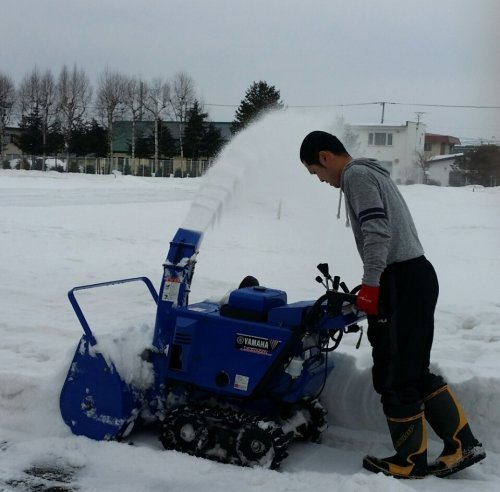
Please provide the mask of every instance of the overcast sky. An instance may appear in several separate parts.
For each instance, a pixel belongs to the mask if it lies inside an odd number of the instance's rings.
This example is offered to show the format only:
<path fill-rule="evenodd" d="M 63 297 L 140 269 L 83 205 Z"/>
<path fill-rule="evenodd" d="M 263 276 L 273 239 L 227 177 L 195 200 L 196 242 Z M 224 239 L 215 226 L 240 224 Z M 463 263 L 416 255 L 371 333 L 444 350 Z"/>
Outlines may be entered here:
<path fill-rule="evenodd" d="M 414 104 L 500 107 L 500 0 L 141 0 L 0 0 L 0 71 L 9 74 L 17 83 L 36 65 L 40 70 L 51 69 L 56 76 L 64 63 L 86 69 L 95 87 L 98 76 L 106 67 L 149 80 L 157 76 L 169 78 L 179 71 L 185 71 L 194 79 L 199 98 L 204 102 L 213 121 L 232 121 L 236 109 L 252 82 L 264 80 L 280 90 L 282 101 L 289 106 L 327 106 L 386 101 L 404 104 L 385 106 L 385 122 L 403 123 L 407 120 L 416 121 L 416 112 L 425 112 L 420 116 L 430 132 L 466 137 L 500 140 L 500 109 L 465 109 L 418 106 Z M 351 124 L 381 122 L 381 105 L 370 104 L 362 106 L 331 107 L 332 113 L 342 114 Z"/>

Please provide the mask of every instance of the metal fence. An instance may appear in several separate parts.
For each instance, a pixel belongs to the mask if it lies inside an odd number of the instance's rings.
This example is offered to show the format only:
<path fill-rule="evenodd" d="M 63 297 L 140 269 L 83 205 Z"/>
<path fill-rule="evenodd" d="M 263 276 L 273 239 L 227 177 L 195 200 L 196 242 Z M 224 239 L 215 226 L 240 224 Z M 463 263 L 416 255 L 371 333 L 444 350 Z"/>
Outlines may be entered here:
<path fill-rule="evenodd" d="M 46 171 L 53 170 L 64 172 L 70 172 L 94 174 L 109 174 L 116 171 L 128 175 L 164 177 L 197 177 L 203 175 L 213 163 L 211 159 L 183 159 L 177 158 L 156 160 L 147 158 L 137 158 L 121 157 L 105 158 L 70 156 L 68 159 L 66 155 L 44 156 L 32 156 L 13 154 L 7 154 L 2 159 L 1 166 L 5 169 L 17 169 Z"/>

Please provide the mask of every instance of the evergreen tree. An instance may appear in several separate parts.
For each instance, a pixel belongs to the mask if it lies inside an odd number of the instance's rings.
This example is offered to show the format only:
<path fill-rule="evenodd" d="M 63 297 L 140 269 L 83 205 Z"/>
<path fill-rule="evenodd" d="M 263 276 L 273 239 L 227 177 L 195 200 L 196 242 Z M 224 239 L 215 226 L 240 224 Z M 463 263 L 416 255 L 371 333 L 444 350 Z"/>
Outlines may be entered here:
<path fill-rule="evenodd" d="M 47 132 L 45 150 L 47 155 L 54 155 L 59 153 L 63 151 L 64 147 L 64 135 L 60 124 L 57 120 L 49 127 L 49 131 Z"/>
<path fill-rule="evenodd" d="M 166 158 L 170 158 L 174 156 L 179 154 L 179 148 L 178 143 L 173 137 L 169 129 L 164 123 L 160 122 L 159 135 L 159 153 L 161 157 Z"/>
<path fill-rule="evenodd" d="M 457 159 L 459 167 L 465 171 L 468 184 L 477 184 L 485 186 L 496 186 L 500 185 L 500 147 L 496 145 L 482 145 L 474 149 L 465 153 L 461 158 Z"/>
<path fill-rule="evenodd" d="M 158 150 L 160 158 L 169 158 L 178 154 L 178 145 L 168 128 L 163 122 L 159 121 L 158 132 Z M 155 140 L 154 133 L 152 132 L 146 134 L 140 133 L 136 136 L 135 151 L 135 156 L 139 158 L 148 158 L 146 159 L 154 158 L 155 152 Z M 129 152 L 132 146 L 129 143 Z"/>
<path fill-rule="evenodd" d="M 252 122 L 266 110 L 279 109 L 283 107 L 283 104 L 280 100 L 280 91 L 273 86 L 268 85 L 264 80 L 258 82 L 254 82 L 246 92 L 245 97 L 241 102 L 235 114 L 235 119 L 232 124 L 231 131 L 234 135 Z"/>
<path fill-rule="evenodd" d="M 212 158 L 216 156 L 225 144 L 225 141 L 222 136 L 220 130 L 213 124 L 215 123 L 210 122 L 207 127 L 202 141 L 202 154 L 208 158 Z"/>
<path fill-rule="evenodd" d="M 208 116 L 208 114 L 203 112 L 197 100 L 196 99 L 187 114 L 187 120 L 184 132 L 184 155 L 189 158 L 194 159 L 199 159 L 203 154 L 203 142 L 206 132 L 205 120 Z"/>
<path fill-rule="evenodd" d="M 60 126 L 57 122 L 51 124 L 46 133 L 46 141 L 44 146 L 43 137 L 43 121 L 39 111 L 35 108 L 28 115 L 23 115 L 19 126 L 22 132 L 17 142 L 18 147 L 22 150 L 24 154 L 33 156 L 50 155 L 56 154 L 62 150 L 64 142 Z"/>
<path fill-rule="evenodd" d="M 92 120 L 88 132 L 89 145 L 90 145 L 96 157 L 103 157 L 107 156 L 108 148 L 108 143 L 107 139 L 108 133 L 107 129 L 103 126 L 99 124 L 96 120 Z"/>
<path fill-rule="evenodd" d="M 91 122 L 87 123 L 80 122 L 71 133 L 69 144 L 69 151 L 79 156 L 87 156 L 91 155 L 97 157 L 106 157 L 108 150 L 107 130 L 94 119 Z"/>
<path fill-rule="evenodd" d="M 139 158 L 148 158 L 146 159 L 152 158 L 155 154 L 155 139 L 153 134 L 151 133 L 145 135 L 141 133 L 136 136 L 135 151 L 135 156 Z"/>
<path fill-rule="evenodd" d="M 208 114 L 203 111 L 196 99 L 193 105 L 188 112 L 187 117 L 187 121 L 184 134 L 184 148 L 185 156 L 192 159 L 209 158 L 214 157 L 220 150 L 225 142 L 219 129 L 211 122 L 207 121 Z"/>
<path fill-rule="evenodd" d="M 20 136 L 17 141 L 17 145 L 25 155 L 41 155 L 43 152 L 43 141 L 41 127 L 41 117 L 37 109 L 35 109 L 28 115 L 23 115 L 19 126 L 22 131 Z"/>
<path fill-rule="evenodd" d="M 74 127 L 70 132 L 68 140 L 68 146 L 69 152 L 79 156 L 83 156 L 88 154 L 87 131 L 89 125 L 80 120 L 76 123 Z"/>

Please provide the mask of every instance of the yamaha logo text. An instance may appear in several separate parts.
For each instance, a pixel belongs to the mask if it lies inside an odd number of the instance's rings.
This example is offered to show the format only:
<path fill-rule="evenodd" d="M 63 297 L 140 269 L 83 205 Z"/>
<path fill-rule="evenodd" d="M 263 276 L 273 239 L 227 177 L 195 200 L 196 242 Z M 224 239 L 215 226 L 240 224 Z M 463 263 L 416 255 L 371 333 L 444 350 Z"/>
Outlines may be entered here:
<path fill-rule="evenodd" d="M 272 352 L 277 349 L 281 342 L 278 340 L 273 340 L 265 338 L 257 337 L 244 334 L 237 334 L 235 341 L 235 348 L 242 351 L 251 352 L 263 355 L 272 355 Z"/>

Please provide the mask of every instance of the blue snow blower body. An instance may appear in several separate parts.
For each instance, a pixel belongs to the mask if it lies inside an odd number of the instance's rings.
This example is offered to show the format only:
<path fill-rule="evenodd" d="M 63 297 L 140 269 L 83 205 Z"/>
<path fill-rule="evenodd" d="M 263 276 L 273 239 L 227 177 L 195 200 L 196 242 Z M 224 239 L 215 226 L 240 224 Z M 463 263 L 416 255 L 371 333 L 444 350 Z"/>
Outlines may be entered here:
<path fill-rule="evenodd" d="M 287 292 L 258 285 L 234 289 L 225 303 L 207 301 L 189 304 L 188 297 L 202 235 L 197 231 L 179 229 L 170 244 L 158 295 L 149 279 L 141 277 L 76 287 L 67 294 L 84 331 L 76 351 L 60 396 L 61 415 L 73 433 L 99 440 L 121 440 L 143 425 L 159 425 L 159 435 L 164 447 L 220 461 L 247 466 L 277 467 L 287 454 L 287 448 L 294 439 L 318 440 L 326 425 L 326 413 L 318 398 L 335 363 L 329 353 L 337 347 L 344 333 L 362 331 L 357 323 L 364 316 L 355 307 L 355 297 L 337 277 L 331 278 L 326 264 L 317 265 L 325 277 L 315 279 L 326 287 L 326 292 L 318 300 L 287 303 Z M 143 282 L 157 305 L 153 340 L 140 357 L 151 366 L 154 378 L 147 388 L 137 388 L 125 382 L 113 363 L 100 349 L 74 294 L 81 290 L 99 288 L 127 282 Z"/>

